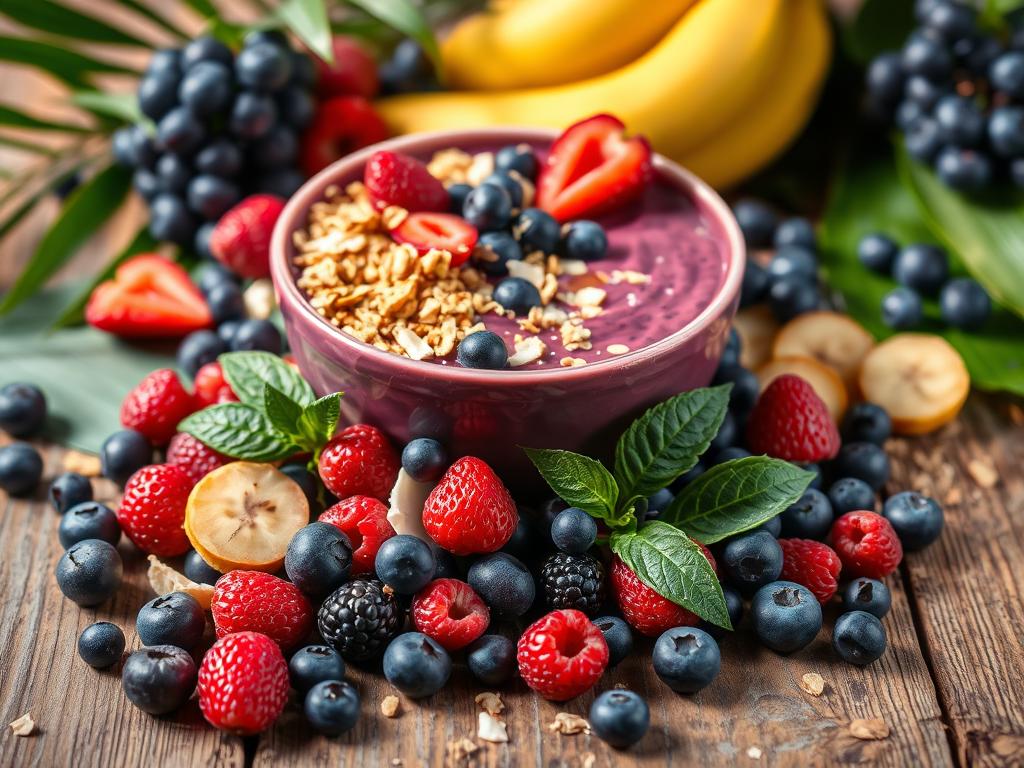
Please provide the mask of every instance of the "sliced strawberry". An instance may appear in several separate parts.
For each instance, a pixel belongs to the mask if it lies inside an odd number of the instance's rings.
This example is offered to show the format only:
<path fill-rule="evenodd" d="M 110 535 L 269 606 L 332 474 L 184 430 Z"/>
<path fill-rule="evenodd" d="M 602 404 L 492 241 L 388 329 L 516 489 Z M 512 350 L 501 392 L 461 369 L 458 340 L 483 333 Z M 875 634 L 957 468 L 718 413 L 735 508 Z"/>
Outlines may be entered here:
<path fill-rule="evenodd" d="M 378 210 L 394 204 L 411 212 L 428 211 L 446 211 L 449 206 L 449 195 L 442 183 L 429 172 L 425 164 L 410 156 L 388 151 L 380 151 L 373 154 L 367 162 L 364 171 L 364 183 Z"/>
<path fill-rule="evenodd" d="M 400 226 L 390 232 L 391 236 L 399 243 L 408 243 L 414 246 L 422 256 L 432 249 L 441 249 L 449 251 L 452 255 L 452 266 L 458 266 L 467 260 L 477 242 L 478 234 L 476 229 L 459 216 L 443 213 L 421 212 L 408 215 Z"/>
<path fill-rule="evenodd" d="M 94 289 L 85 310 L 85 320 L 98 329 L 121 336 L 139 338 L 177 338 L 212 325 L 212 317 L 203 297 L 182 267 L 156 254 L 141 254 L 133 257 L 119 266 L 113 279 L 102 283 Z"/>
<path fill-rule="evenodd" d="M 358 96 L 342 96 L 329 99 L 320 103 L 316 115 L 306 130 L 302 140 L 302 166 L 307 175 L 312 176 L 338 159 L 356 150 L 388 138 L 389 132 L 384 122 L 366 99 Z"/>
<path fill-rule="evenodd" d="M 609 210 L 638 196 L 651 176 L 651 149 L 646 139 L 638 136 L 626 139 L 624 135 L 625 125 L 612 115 L 600 114 L 572 125 L 554 142 L 541 172 L 537 187 L 536 204 L 561 222 L 592 216 Z"/>

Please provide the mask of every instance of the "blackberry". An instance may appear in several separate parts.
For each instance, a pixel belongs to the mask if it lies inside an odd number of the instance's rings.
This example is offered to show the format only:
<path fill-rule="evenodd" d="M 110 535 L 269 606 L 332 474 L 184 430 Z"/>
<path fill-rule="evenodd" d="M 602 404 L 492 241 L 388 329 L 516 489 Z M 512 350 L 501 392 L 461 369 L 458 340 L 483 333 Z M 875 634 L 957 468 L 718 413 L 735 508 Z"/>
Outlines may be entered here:
<path fill-rule="evenodd" d="M 318 626 L 323 639 L 346 659 L 355 661 L 366 660 L 380 655 L 391 639 L 398 634 L 402 623 L 402 612 L 393 594 L 378 580 L 356 579 L 335 590 L 323 603 L 318 614 Z"/>
<path fill-rule="evenodd" d="M 602 604 L 604 593 L 605 571 L 603 565 L 595 558 L 586 554 L 578 554 L 556 553 L 545 560 L 541 569 L 541 580 L 549 609 L 577 609 L 591 616 L 596 616 Z"/>

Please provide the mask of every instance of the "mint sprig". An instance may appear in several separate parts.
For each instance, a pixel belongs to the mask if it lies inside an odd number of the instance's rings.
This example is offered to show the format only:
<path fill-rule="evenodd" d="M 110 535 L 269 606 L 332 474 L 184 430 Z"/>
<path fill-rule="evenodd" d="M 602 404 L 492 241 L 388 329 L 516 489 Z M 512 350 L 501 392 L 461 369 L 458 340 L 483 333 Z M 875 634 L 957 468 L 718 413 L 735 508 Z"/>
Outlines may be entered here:
<path fill-rule="evenodd" d="M 562 450 L 523 448 L 546 481 L 566 503 L 584 510 L 592 516 L 613 523 L 616 519 L 616 507 L 619 496 L 616 480 L 600 462 L 586 456 Z"/>

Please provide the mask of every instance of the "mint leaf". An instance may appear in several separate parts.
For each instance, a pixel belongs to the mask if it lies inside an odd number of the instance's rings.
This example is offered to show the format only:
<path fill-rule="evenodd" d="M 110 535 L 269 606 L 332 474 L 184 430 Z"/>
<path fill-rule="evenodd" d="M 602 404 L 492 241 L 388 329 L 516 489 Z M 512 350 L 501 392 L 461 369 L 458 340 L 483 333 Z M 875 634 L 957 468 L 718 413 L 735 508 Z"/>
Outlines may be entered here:
<path fill-rule="evenodd" d="M 814 478 L 814 473 L 803 470 L 788 462 L 763 456 L 752 456 L 723 463 L 708 470 L 686 486 L 658 519 L 675 526 L 704 544 L 711 544 L 732 535 L 755 527 L 776 516 L 799 499 Z"/>
<path fill-rule="evenodd" d="M 731 383 L 722 386 L 694 390 L 680 394 L 651 408 L 635 421 L 620 438 L 616 447 L 614 474 L 620 489 L 620 499 L 627 500 L 636 497 L 646 497 L 665 487 L 693 467 L 717 433 L 727 412 Z"/>
<path fill-rule="evenodd" d="M 279 357 L 268 352 L 251 351 L 227 353 L 218 357 L 226 379 L 241 402 L 262 412 L 264 408 L 264 384 L 270 384 L 288 398 L 304 407 L 315 399 L 315 395 L 311 387 L 295 369 Z"/>
<path fill-rule="evenodd" d="M 614 478 L 600 462 L 585 456 L 562 450 L 523 448 L 525 452 L 553 491 L 568 504 L 582 509 L 591 515 L 612 522 L 616 521 L 615 511 L 619 492 Z"/>
<path fill-rule="evenodd" d="M 227 403 L 209 407 L 190 415 L 178 425 L 180 431 L 187 432 L 218 452 L 235 458 L 254 461 L 274 461 L 288 457 L 298 450 L 289 437 L 278 432 L 266 416 L 253 408 L 242 403 Z"/>
<path fill-rule="evenodd" d="M 271 424 L 279 432 L 296 438 L 300 435 L 298 423 L 303 411 L 301 406 L 289 398 L 271 384 L 267 383 L 264 386 L 264 397 L 263 410 Z"/>
<path fill-rule="evenodd" d="M 318 447 L 332 438 L 340 417 L 340 400 L 342 392 L 330 394 L 311 403 L 303 409 L 298 420 L 298 433 Z"/>
<path fill-rule="evenodd" d="M 610 547 L 638 577 L 641 581 L 667 599 L 695 613 L 702 618 L 726 629 L 732 629 L 722 589 L 711 565 L 698 544 L 676 528 L 659 521 L 646 523 L 638 532 L 618 532 L 611 534 Z"/>

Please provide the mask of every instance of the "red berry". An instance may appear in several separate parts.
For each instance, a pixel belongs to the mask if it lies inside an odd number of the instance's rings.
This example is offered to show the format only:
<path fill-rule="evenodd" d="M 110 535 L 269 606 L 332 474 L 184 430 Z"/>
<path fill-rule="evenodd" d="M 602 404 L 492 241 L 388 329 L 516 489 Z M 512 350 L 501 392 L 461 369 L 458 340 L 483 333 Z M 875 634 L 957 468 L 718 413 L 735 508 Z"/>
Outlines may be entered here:
<path fill-rule="evenodd" d="M 193 384 L 196 403 L 199 408 L 226 402 L 237 402 L 238 398 L 231 387 L 227 382 L 220 363 L 213 361 L 202 366 L 196 374 Z"/>
<path fill-rule="evenodd" d="M 139 431 L 155 446 L 165 445 L 176 432 L 178 423 L 197 409 L 193 396 L 186 391 L 176 373 L 170 369 L 159 369 L 147 375 L 125 398 L 120 408 L 120 419 L 123 426 Z"/>
<path fill-rule="evenodd" d="M 285 205 L 285 200 L 270 194 L 257 194 L 245 198 L 221 216 L 210 237 L 210 250 L 219 262 L 238 275 L 255 279 L 269 276 L 270 241 L 274 227 Z"/>
<path fill-rule="evenodd" d="M 463 555 L 494 552 L 506 544 L 512 536 L 519 519 L 517 508 L 508 490 L 489 466 L 479 458 L 463 457 L 454 462 L 429 495 L 423 507 L 422 520 L 428 535 L 442 547 L 456 555 Z"/>
<path fill-rule="evenodd" d="M 206 720 L 214 727 L 242 735 L 252 735 L 267 729 L 278 719 L 288 699 L 289 685 L 288 666 L 281 651 L 271 638 L 257 632 L 245 631 L 223 637 L 215 642 L 203 658 L 198 673 L 198 691 L 200 708 Z"/>
<path fill-rule="evenodd" d="M 308 176 L 314 175 L 338 159 L 359 149 L 384 140 L 389 137 L 388 128 L 367 99 L 360 96 L 339 96 L 320 102 L 313 120 L 307 128 L 301 140 L 301 165 Z"/>
<path fill-rule="evenodd" d="M 236 632 L 259 632 L 269 637 L 284 650 L 294 647 L 306 638 L 313 626 L 313 610 L 303 593 L 292 583 L 265 572 L 234 570 L 217 579 L 211 604 L 211 610 L 218 639 Z"/>
<path fill-rule="evenodd" d="M 158 464 L 144 467 L 136 472 L 127 483 L 116 515 L 122 529 L 132 542 L 143 552 L 163 557 L 179 555 L 187 551 L 191 545 L 183 527 L 187 501 L 194 484 L 182 467 L 171 464 Z"/>
<path fill-rule="evenodd" d="M 384 500 L 388 498 L 396 480 L 400 465 L 399 457 L 387 438 L 379 429 L 368 425 L 358 424 L 347 427 L 333 437 L 326 445 L 321 453 L 318 464 L 319 474 L 327 489 L 340 499 L 358 495 L 365 495 Z"/>
<path fill-rule="evenodd" d="M 834 458 L 840 449 L 839 431 L 827 408 L 807 381 L 795 375 L 788 374 L 777 377 L 761 394 L 748 420 L 747 435 L 750 450 L 756 454 L 764 454 L 784 460 L 802 462 L 818 462 Z"/>
<path fill-rule="evenodd" d="M 449 194 L 441 182 L 429 172 L 425 164 L 413 157 L 404 154 L 388 151 L 377 151 L 369 158 L 364 169 L 364 185 L 379 210 L 394 204 L 410 212 L 431 211 L 447 211 L 449 203 Z"/>
<path fill-rule="evenodd" d="M 602 675 L 608 663 L 609 651 L 603 632 L 580 611 L 572 609 L 554 611 L 542 617 L 526 629 L 518 641 L 517 656 L 520 675 L 529 687 L 548 700 L 564 701 L 579 695 L 591 688 Z"/>
<path fill-rule="evenodd" d="M 835 593 L 838 587 L 838 577 L 842 567 L 840 559 L 832 548 L 821 542 L 803 539 L 780 539 L 778 542 L 783 552 L 783 564 L 780 579 L 794 582 L 808 588 L 822 604 L 827 603 Z"/>
<path fill-rule="evenodd" d="M 186 473 L 193 484 L 197 483 L 210 472 L 232 460 L 215 451 L 188 433 L 179 433 L 172 437 L 167 450 L 167 463 L 178 466 Z"/>
<path fill-rule="evenodd" d="M 444 578 L 433 581 L 417 594 L 412 601 L 411 614 L 415 628 L 438 642 L 441 646 L 450 651 L 461 649 L 482 635 L 489 624 L 489 609 L 480 596 L 466 583 L 457 579 Z"/>
<path fill-rule="evenodd" d="M 353 547 L 352 576 L 372 573 L 377 552 L 384 541 L 395 535 L 395 531 L 387 519 L 387 507 L 378 500 L 367 496 L 353 496 L 337 503 L 323 512 L 317 520 L 334 525 L 347 535 Z"/>
<path fill-rule="evenodd" d="M 465 262 L 472 253 L 478 238 L 478 231 L 462 218 L 453 214 L 422 212 L 411 214 L 405 218 L 399 226 L 390 233 L 393 239 L 399 243 L 407 243 L 414 246 L 418 254 L 423 255 L 434 249 L 445 250 L 452 254 L 451 266 L 458 266 Z"/>
<path fill-rule="evenodd" d="M 649 636 L 658 636 L 668 629 L 680 626 L 694 626 L 700 622 L 700 617 L 687 609 L 672 602 L 641 581 L 637 575 L 617 555 L 613 560 L 611 572 L 612 590 L 625 620 L 640 633 Z M 701 549 L 717 573 L 717 565 L 709 550 L 702 545 Z"/>
<path fill-rule="evenodd" d="M 361 42 L 355 38 L 344 35 L 335 35 L 332 41 L 333 63 L 328 64 L 318 57 L 314 57 L 318 72 L 317 81 L 317 93 L 322 98 L 336 96 L 353 95 L 371 99 L 377 95 L 379 85 L 376 62 L 371 54 Z"/>
<path fill-rule="evenodd" d="M 852 511 L 843 515 L 834 522 L 831 532 L 831 543 L 840 560 L 846 577 L 865 577 L 881 579 L 894 571 L 902 560 L 903 552 L 901 543 L 890 522 L 882 516 L 870 511 Z"/>

